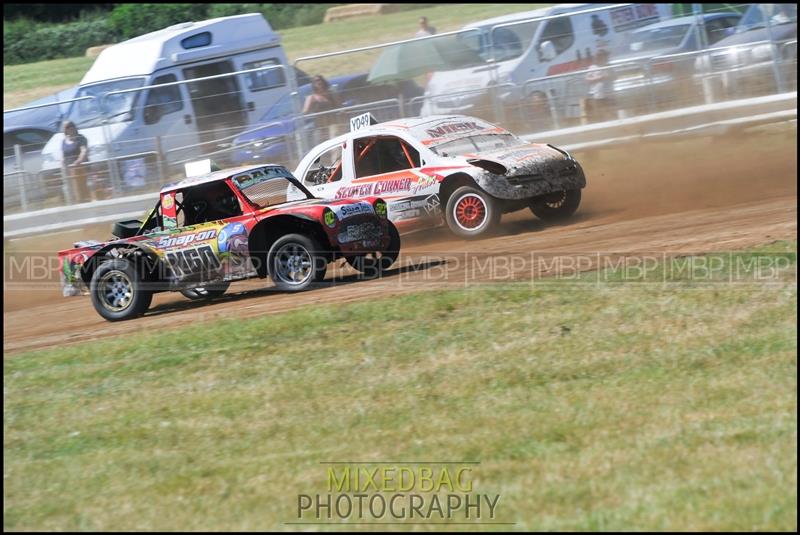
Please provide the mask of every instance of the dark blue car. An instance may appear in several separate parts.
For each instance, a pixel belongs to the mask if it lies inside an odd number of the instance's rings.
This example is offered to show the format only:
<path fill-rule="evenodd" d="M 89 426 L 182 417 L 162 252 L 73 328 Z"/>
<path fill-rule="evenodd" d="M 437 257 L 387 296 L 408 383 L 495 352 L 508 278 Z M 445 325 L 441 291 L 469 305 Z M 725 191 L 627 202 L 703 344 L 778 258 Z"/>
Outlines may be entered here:
<path fill-rule="evenodd" d="M 286 95 L 279 100 L 260 118 L 259 123 L 234 139 L 232 143 L 231 165 L 244 165 L 266 162 L 292 164 L 303 155 L 294 155 L 293 137 L 297 129 L 310 130 L 315 126 L 313 118 L 294 118 L 293 98 L 297 99 L 297 107 L 301 109 L 306 98 L 311 94 L 312 88 L 311 83 L 298 87 L 298 96 Z M 406 115 L 417 116 L 422 102 L 416 103 L 410 102 L 413 98 L 421 96 L 425 91 L 413 81 L 406 81 L 395 84 L 371 84 L 367 82 L 368 73 L 331 77 L 328 81 L 332 92 L 341 104 L 342 109 L 384 100 L 401 98 L 403 102 L 410 103 L 402 109 L 395 105 L 377 105 L 373 108 L 360 106 L 351 114 L 358 114 L 370 111 L 381 121 L 390 120 Z M 347 121 L 349 116 L 341 117 L 343 123 Z"/>

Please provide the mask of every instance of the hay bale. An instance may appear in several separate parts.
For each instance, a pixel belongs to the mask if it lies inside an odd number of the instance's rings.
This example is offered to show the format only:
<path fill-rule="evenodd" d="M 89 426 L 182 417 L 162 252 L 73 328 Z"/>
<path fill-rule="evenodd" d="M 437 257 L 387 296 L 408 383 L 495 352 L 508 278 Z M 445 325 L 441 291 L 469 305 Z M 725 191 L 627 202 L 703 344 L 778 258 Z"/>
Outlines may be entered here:
<path fill-rule="evenodd" d="M 329 22 L 353 17 L 377 15 L 389 12 L 393 9 L 391 4 L 347 4 L 347 5 L 332 7 L 327 10 L 324 20 L 325 23 Z"/>

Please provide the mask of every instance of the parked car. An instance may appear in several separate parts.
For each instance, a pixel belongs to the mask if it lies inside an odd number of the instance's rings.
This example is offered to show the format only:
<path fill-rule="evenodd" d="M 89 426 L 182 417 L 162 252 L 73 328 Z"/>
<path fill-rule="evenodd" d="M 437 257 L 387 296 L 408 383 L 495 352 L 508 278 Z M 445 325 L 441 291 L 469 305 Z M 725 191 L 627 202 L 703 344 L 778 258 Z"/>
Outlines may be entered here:
<path fill-rule="evenodd" d="M 433 73 L 426 87 L 423 114 L 464 114 L 492 118 L 497 102 L 508 108 L 508 120 L 529 132 L 553 128 L 550 103 L 559 116 L 577 115 L 578 103 L 585 95 L 574 92 L 569 77 L 545 78 L 588 68 L 599 50 L 615 49 L 629 31 L 671 17 L 671 7 L 667 4 L 630 4 L 619 6 L 608 4 L 557 4 L 550 7 L 493 18 L 468 24 L 458 38 L 476 51 L 474 62 Z"/>
<path fill-rule="evenodd" d="M 504 129 L 474 117 L 454 115 L 403 119 L 377 124 L 366 115 L 351 119 L 354 130 L 316 146 L 300 162 L 294 173 L 313 194 L 325 199 L 356 198 L 379 195 L 388 202 L 389 219 L 403 232 L 445 224 L 458 236 L 471 238 L 483 235 L 498 223 L 502 214 L 526 208 L 542 219 L 551 220 L 567 218 L 577 210 L 586 181 L 582 168 L 569 153 L 551 145 L 526 142 Z"/>
<path fill-rule="evenodd" d="M 295 132 L 300 128 L 304 135 L 314 127 L 314 120 L 310 118 L 295 118 L 293 99 L 298 99 L 297 106 L 301 108 L 305 99 L 312 93 L 312 85 L 309 83 L 298 87 L 298 97 L 286 95 L 273 105 L 258 121 L 262 126 L 250 129 L 233 140 L 230 161 L 232 165 L 244 165 L 262 162 L 289 162 L 296 151 L 292 147 Z M 405 107 L 401 109 L 393 104 L 377 104 L 368 111 L 382 120 L 389 120 L 408 115 L 417 116 L 423 103 L 417 102 L 412 104 L 411 100 L 423 94 L 423 89 L 413 81 L 404 81 L 397 84 L 371 84 L 367 82 L 368 73 L 332 77 L 328 80 L 331 91 L 342 107 L 361 105 L 402 97 Z"/>
<path fill-rule="evenodd" d="M 42 157 L 41 152 L 47 142 L 60 128 L 62 118 L 68 108 L 69 104 L 57 104 L 72 99 L 77 90 L 75 86 L 25 104 L 17 108 L 30 108 L 19 111 L 4 112 L 4 210 L 13 210 L 22 206 L 22 191 L 24 186 L 25 200 L 29 202 L 37 202 L 50 195 L 58 193 L 60 186 L 60 180 L 43 181 L 39 175 L 42 165 Z M 22 164 L 21 166 L 14 149 L 14 145 L 20 145 Z"/>
<path fill-rule="evenodd" d="M 773 93 L 777 90 L 776 75 L 782 78 L 785 91 L 796 90 L 797 62 L 797 4 L 752 4 L 741 18 L 732 35 L 717 42 L 714 50 L 696 60 L 695 66 L 697 71 L 709 77 L 720 96 L 733 97 Z"/>
<path fill-rule="evenodd" d="M 26 202 L 35 202 L 41 200 L 53 191 L 54 184 L 46 187 L 38 173 L 41 168 L 41 150 L 56 131 L 45 127 L 29 126 L 4 126 L 4 149 L 3 184 L 4 210 L 12 210 L 22 206 L 23 195 Z M 16 151 L 19 146 L 19 155 Z"/>
<path fill-rule="evenodd" d="M 681 106 L 702 101 L 702 92 L 698 90 L 694 82 L 694 66 L 697 55 L 679 56 L 675 55 L 699 51 L 708 46 L 712 46 L 732 33 L 742 15 L 732 12 L 703 14 L 701 18 L 687 16 L 656 23 L 630 32 L 620 47 L 612 52 L 610 64 L 615 75 L 614 88 L 614 97 L 619 108 L 632 110 L 636 113 L 672 106 Z"/>
<path fill-rule="evenodd" d="M 400 239 L 396 229 L 388 220 L 385 201 L 374 195 L 355 201 L 346 199 L 327 201 L 317 199 L 282 166 L 262 165 L 213 172 L 165 186 L 155 207 L 144 221 L 121 221 L 113 226 L 114 239 L 105 242 L 93 241 L 74 243 L 74 249 L 59 251 L 64 296 L 78 295 L 88 290 L 96 312 L 109 321 L 130 319 L 143 314 L 149 307 L 153 294 L 160 291 L 179 291 L 191 299 L 208 299 L 223 295 L 232 280 L 270 276 L 280 290 L 299 291 L 324 278 L 328 263 L 343 256 L 356 269 L 377 274 L 390 266 L 399 255 Z"/>

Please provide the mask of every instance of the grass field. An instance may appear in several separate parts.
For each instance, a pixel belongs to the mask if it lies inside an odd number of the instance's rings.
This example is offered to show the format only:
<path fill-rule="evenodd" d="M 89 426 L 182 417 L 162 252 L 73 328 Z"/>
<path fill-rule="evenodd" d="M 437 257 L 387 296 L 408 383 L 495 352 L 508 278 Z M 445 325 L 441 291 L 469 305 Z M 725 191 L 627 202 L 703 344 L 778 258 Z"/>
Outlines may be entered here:
<path fill-rule="evenodd" d="M 291 61 L 305 56 L 388 42 L 413 37 L 418 28 L 417 23 L 419 17 L 425 14 L 440 33 L 459 29 L 466 23 L 496 16 L 533 9 L 551 4 L 450 4 L 376 17 L 365 17 L 349 19 L 323 24 L 289 29 L 280 31 L 285 49 Z M 93 63 L 93 59 L 81 57 L 46 61 L 23 65 L 3 66 L 4 109 L 10 109 L 77 84 Z M 363 55 L 356 58 L 339 58 L 326 61 L 324 65 L 310 65 L 315 73 L 319 72 L 326 75 L 357 72 L 369 69 L 373 55 Z"/>
<path fill-rule="evenodd" d="M 668 283 L 622 282 L 618 270 L 597 284 L 597 273 L 586 273 L 582 282 L 538 281 L 534 284 L 487 285 L 311 309 L 237 322 L 232 321 L 13 356 L 4 361 L 4 528 L 21 530 L 190 529 L 285 529 L 295 517 L 297 494 L 325 491 L 323 461 L 478 460 L 476 486 L 483 492 L 501 494 L 496 517 L 518 530 L 796 530 L 797 494 L 796 243 L 777 242 L 735 258 L 782 259 L 779 284 L 699 283 L 673 271 Z M 716 280 L 726 281 L 737 264 L 722 254 Z"/>

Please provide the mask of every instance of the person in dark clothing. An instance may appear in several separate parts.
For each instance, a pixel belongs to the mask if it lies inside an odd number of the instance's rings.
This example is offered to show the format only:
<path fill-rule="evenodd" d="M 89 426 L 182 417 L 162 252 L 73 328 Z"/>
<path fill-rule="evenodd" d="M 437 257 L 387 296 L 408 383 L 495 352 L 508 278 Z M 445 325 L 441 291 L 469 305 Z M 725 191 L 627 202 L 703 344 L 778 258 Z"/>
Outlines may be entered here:
<path fill-rule="evenodd" d="M 76 125 L 71 121 L 64 122 L 64 139 L 62 143 L 63 163 L 72 182 L 73 190 L 77 195 L 77 202 L 85 202 L 89 200 L 94 200 L 93 196 L 88 186 L 86 168 L 83 164 L 88 160 L 88 144 L 87 140 L 84 136 L 79 134 Z"/>

